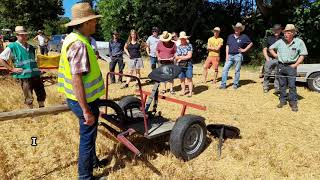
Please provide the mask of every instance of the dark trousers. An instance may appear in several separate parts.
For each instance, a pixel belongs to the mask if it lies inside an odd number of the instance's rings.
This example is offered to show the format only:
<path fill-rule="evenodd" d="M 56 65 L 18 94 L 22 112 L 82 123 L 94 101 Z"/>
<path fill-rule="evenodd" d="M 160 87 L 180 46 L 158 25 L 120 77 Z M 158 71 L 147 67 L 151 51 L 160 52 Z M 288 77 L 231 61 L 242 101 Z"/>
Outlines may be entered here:
<path fill-rule="evenodd" d="M 96 162 L 97 161 L 96 150 L 95 142 L 96 142 L 99 112 L 98 100 L 94 101 L 95 102 L 88 103 L 90 110 L 94 115 L 96 119 L 95 123 L 91 126 L 85 125 L 84 122 L 85 122 L 82 109 L 77 101 L 67 99 L 67 102 L 68 106 L 72 111 L 78 118 L 79 119 L 80 131 L 79 157 L 78 162 L 78 168 L 79 180 L 91 180 L 93 177 L 93 166 Z"/>
<path fill-rule="evenodd" d="M 43 55 L 47 54 L 46 55 L 48 54 L 48 50 L 47 45 L 43 45 L 45 46 L 40 46 L 40 53 Z"/>
<path fill-rule="evenodd" d="M 279 63 L 278 68 L 280 91 L 280 102 L 285 102 L 288 100 L 291 102 L 293 103 L 297 103 L 297 93 L 296 86 L 295 82 L 296 82 L 297 69 L 290 66 L 290 64 L 285 64 Z M 287 89 L 287 85 L 289 89 L 289 99 L 288 99 L 286 90 Z M 287 77 L 282 77 L 285 76 Z"/>
<path fill-rule="evenodd" d="M 33 97 L 33 91 L 35 91 L 37 97 L 37 101 L 40 102 L 44 102 L 46 98 L 46 93 L 44 87 L 44 85 L 40 77 L 31 77 L 33 78 L 20 79 L 20 82 L 21 86 L 25 99 L 24 103 L 27 105 L 32 105 L 33 103 L 34 98 Z"/>
<path fill-rule="evenodd" d="M 121 55 L 118 56 L 115 56 L 111 57 L 111 61 L 109 65 L 109 68 L 110 72 L 114 72 L 115 70 L 116 64 L 118 64 L 119 71 L 122 75 L 123 71 L 125 65 L 123 61 L 123 56 Z M 115 78 L 114 74 L 110 74 L 110 77 L 111 83 L 115 83 Z M 120 76 L 118 80 L 118 81 L 122 82 L 122 76 Z"/>
<path fill-rule="evenodd" d="M 278 60 L 271 58 L 269 60 L 265 62 L 264 69 L 265 72 L 263 85 L 263 89 L 268 90 L 269 88 L 270 80 L 270 76 L 273 70 L 277 71 L 278 65 Z M 279 82 L 277 77 L 275 77 L 274 84 L 274 88 L 277 92 L 279 89 Z"/>

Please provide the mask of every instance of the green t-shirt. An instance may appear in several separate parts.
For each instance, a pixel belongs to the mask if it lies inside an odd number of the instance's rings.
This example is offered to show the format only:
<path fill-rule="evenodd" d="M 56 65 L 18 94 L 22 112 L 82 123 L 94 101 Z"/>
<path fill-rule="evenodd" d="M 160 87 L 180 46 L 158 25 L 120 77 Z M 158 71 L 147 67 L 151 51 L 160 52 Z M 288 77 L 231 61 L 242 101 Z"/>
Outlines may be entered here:
<path fill-rule="evenodd" d="M 289 44 L 287 44 L 285 40 L 282 39 L 277 41 L 272 45 L 268 48 L 271 49 L 276 49 L 277 51 L 278 56 L 278 60 L 283 63 L 294 63 L 298 60 L 299 56 L 304 56 L 308 55 L 307 49 L 305 44 L 302 40 L 298 38 L 294 38 L 292 42 Z"/>

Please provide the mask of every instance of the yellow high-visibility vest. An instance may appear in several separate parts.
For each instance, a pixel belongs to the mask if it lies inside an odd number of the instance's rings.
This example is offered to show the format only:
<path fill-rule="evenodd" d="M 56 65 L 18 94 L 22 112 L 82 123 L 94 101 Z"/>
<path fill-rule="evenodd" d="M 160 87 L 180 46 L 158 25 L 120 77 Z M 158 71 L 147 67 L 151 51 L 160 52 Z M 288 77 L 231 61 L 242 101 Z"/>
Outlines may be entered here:
<path fill-rule="evenodd" d="M 100 97 L 105 94 L 105 88 L 103 80 L 101 73 L 100 68 L 97 61 L 96 55 L 88 39 L 82 35 L 78 33 L 73 32 L 66 37 L 61 50 L 61 54 L 60 58 L 58 74 L 58 91 L 65 94 L 66 98 L 71 99 L 77 101 L 74 92 L 72 85 L 72 76 L 69 62 L 67 58 L 67 50 L 72 43 L 79 40 L 85 44 L 89 58 L 90 68 L 89 72 L 82 76 L 82 80 L 84 85 L 86 97 L 86 101 L 89 103 L 94 101 Z"/>

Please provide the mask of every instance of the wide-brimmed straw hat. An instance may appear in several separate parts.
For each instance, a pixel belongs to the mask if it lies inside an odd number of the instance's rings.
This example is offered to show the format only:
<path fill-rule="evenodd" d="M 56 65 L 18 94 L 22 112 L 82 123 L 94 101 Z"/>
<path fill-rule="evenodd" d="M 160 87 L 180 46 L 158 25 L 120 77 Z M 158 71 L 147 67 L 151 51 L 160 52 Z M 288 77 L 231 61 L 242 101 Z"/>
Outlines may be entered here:
<path fill-rule="evenodd" d="M 43 33 L 43 31 L 42 30 L 38 30 L 37 33 Z"/>
<path fill-rule="evenodd" d="M 179 34 L 179 39 L 187 39 L 191 36 L 187 36 L 185 31 L 181 31 Z"/>
<path fill-rule="evenodd" d="M 297 30 L 294 25 L 295 24 L 287 24 L 284 30 L 282 31 L 284 32 L 288 31 L 292 31 L 296 32 Z"/>
<path fill-rule="evenodd" d="M 243 24 L 238 22 L 236 25 L 232 25 L 233 29 L 240 28 L 241 30 L 241 32 L 245 30 L 245 25 L 241 25 Z"/>
<path fill-rule="evenodd" d="M 68 23 L 64 25 L 67 26 L 73 26 L 78 25 L 93 19 L 100 18 L 103 16 L 101 15 L 96 15 L 93 11 L 89 3 L 78 3 L 72 6 L 72 20 Z"/>
<path fill-rule="evenodd" d="M 211 31 L 214 32 L 215 31 L 220 32 L 222 30 L 218 27 L 216 27 Z"/>
<path fill-rule="evenodd" d="M 29 34 L 23 26 L 16 26 L 15 29 L 15 33 L 18 34 Z"/>
<path fill-rule="evenodd" d="M 172 39 L 172 34 L 167 31 L 163 31 L 163 32 L 160 36 L 160 41 L 167 42 L 171 41 Z"/>

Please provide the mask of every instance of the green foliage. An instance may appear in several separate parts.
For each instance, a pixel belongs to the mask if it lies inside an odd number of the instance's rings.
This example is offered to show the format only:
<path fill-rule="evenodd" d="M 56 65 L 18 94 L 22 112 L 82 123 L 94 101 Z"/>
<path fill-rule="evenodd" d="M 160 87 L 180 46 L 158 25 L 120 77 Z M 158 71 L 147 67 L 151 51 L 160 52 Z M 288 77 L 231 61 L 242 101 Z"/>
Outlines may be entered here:
<path fill-rule="evenodd" d="M 299 32 L 298 34 L 304 41 L 305 42 L 308 49 L 309 55 L 310 58 L 319 57 L 320 55 L 320 50 L 319 52 L 320 44 L 320 38 L 319 34 L 320 30 L 320 2 L 319 0 L 311 3 L 309 1 L 305 2 L 302 6 L 296 8 L 294 13 L 292 17 L 292 23 L 295 24 Z M 319 59 L 318 62 L 319 64 Z"/>
<path fill-rule="evenodd" d="M 27 0 L 29 1 L 23 0 L 0 0 L 0 28 L 7 28 L 14 29 L 15 26 L 20 25 L 24 25 L 27 29 L 32 30 L 44 29 L 44 24 L 49 21 L 59 21 L 59 15 L 63 15 L 64 11 L 62 5 L 63 0 Z"/>
<path fill-rule="evenodd" d="M 112 30 L 117 30 L 121 32 L 122 38 L 126 39 L 131 28 L 132 29 L 136 29 L 141 37 L 145 40 L 151 33 L 151 28 L 155 26 L 159 27 L 162 31 L 166 30 L 170 32 L 175 31 L 175 32 L 186 31 L 188 35 L 191 35 L 191 41 L 195 48 L 194 55 L 196 61 L 200 61 L 204 59 L 204 55 L 207 54 L 206 46 L 207 40 L 212 34 L 211 30 L 216 26 L 220 26 L 222 29 L 222 36 L 226 37 L 228 33 L 232 32 L 232 25 L 241 19 L 239 5 L 235 4 L 214 3 L 201 0 L 156 0 L 152 1 L 134 0 L 100 0 L 97 7 L 100 14 L 104 16 L 101 20 L 101 25 L 105 39 L 110 39 Z"/>
<path fill-rule="evenodd" d="M 43 26 L 44 26 L 44 32 L 46 35 L 63 34 L 67 33 L 67 27 L 66 27 L 63 25 L 70 21 L 70 19 L 65 17 L 62 18 L 60 18 L 60 20 L 56 21 L 58 20 L 46 20 Z"/>

